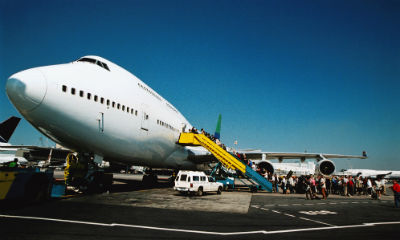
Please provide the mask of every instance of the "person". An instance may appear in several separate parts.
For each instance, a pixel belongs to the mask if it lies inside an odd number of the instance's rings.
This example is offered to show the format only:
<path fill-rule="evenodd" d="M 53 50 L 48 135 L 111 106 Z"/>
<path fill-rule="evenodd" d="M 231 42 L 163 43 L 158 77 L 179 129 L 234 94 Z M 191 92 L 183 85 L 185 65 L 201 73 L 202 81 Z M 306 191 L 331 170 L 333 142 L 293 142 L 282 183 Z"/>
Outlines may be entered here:
<path fill-rule="evenodd" d="M 18 165 L 18 159 L 16 158 L 15 157 L 13 161 L 9 163 L 9 167 L 12 168 L 16 168 Z"/>
<path fill-rule="evenodd" d="M 306 196 L 306 200 L 312 200 L 313 198 L 313 196 L 311 188 L 311 178 L 308 176 L 305 181 L 304 184 L 305 182 L 306 187 L 305 192 Z"/>
<path fill-rule="evenodd" d="M 281 182 L 281 187 L 283 191 L 283 194 L 286 194 L 286 177 L 283 176 Z"/>
<path fill-rule="evenodd" d="M 381 180 L 382 188 L 382 193 L 383 195 L 387 195 L 386 190 L 386 179 L 382 178 Z"/>
<path fill-rule="evenodd" d="M 367 193 L 370 197 L 372 193 L 372 183 L 370 178 L 368 178 L 367 181 Z"/>
<path fill-rule="evenodd" d="M 395 208 L 400 208 L 400 186 L 396 180 L 393 181 L 393 186 L 390 188 L 393 190 L 394 194 L 394 198 Z"/>
<path fill-rule="evenodd" d="M 323 199 L 327 200 L 325 199 L 327 199 L 326 192 L 326 181 L 324 177 L 322 175 L 320 179 L 321 190 L 323 197 Z"/>
<path fill-rule="evenodd" d="M 380 200 L 381 198 L 382 186 L 381 179 L 379 178 L 375 181 L 376 187 L 377 199 Z"/>
<path fill-rule="evenodd" d="M 272 192 L 276 192 L 276 177 L 275 179 L 276 174 L 274 175 L 272 175 L 271 179 L 272 187 L 273 185 Z"/>
<path fill-rule="evenodd" d="M 290 195 L 291 194 L 295 193 L 294 192 L 294 179 L 293 178 L 295 177 L 290 177 L 288 182 L 289 184 Z"/>
<path fill-rule="evenodd" d="M 349 196 L 348 189 L 348 183 L 349 181 L 346 175 L 343 179 L 343 188 L 344 196 Z"/>

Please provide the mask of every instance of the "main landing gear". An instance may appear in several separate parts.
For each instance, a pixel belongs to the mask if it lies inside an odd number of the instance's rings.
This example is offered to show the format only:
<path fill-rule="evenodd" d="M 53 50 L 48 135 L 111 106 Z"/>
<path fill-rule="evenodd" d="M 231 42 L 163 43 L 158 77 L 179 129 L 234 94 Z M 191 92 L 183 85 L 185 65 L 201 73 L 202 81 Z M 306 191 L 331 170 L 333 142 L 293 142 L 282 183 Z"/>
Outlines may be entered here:
<path fill-rule="evenodd" d="M 153 169 L 148 169 L 147 171 L 146 169 L 144 176 L 143 174 L 142 183 L 146 186 L 155 186 L 158 182 L 158 178 L 156 174 L 151 170 Z"/>

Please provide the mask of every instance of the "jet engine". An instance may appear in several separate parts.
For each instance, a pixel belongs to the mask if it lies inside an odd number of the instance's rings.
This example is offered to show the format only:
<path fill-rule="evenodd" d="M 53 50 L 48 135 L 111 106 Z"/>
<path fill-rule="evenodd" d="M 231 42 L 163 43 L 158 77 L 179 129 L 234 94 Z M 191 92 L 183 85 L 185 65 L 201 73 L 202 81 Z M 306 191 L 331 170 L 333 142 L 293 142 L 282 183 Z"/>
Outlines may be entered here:
<path fill-rule="evenodd" d="M 335 165 L 332 160 L 327 159 L 323 159 L 316 164 L 315 169 L 315 174 L 330 175 L 334 173 L 335 169 Z"/>
<path fill-rule="evenodd" d="M 263 169 L 264 169 L 270 173 L 271 174 L 275 173 L 274 172 L 274 168 L 271 162 L 267 160 L 261 160 L 258 164 L 258 168 Z"/>

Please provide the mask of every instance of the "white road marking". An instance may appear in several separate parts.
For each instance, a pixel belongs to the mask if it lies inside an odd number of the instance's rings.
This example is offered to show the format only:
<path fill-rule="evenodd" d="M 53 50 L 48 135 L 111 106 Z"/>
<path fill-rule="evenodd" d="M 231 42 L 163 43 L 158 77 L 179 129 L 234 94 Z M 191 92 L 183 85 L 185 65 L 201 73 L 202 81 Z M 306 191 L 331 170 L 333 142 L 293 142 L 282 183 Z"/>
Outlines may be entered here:
<path fill-rule="evenodd" d="M 294 206 L 301 206 L 303 204 L 291 204 Z"/>
<path fill-rule="evenodd" d="M 269 211 L 269 209 L 264 208 L 260 208 L 260 209 L 265 211 Z"/>
<path fill-rule="evenodd" d="M 265 234 L 271 234 L 290 233 L 295 232 L 318 231 L 322 230 L 343 229 L 349 228 L 372 227 L 378 225 L 389 225 L 400 224 L 400 221 L 394 222 L 387 222 L 367 223 L 352 225 L 337 226 L 323 227 L 308 228 L 294 229 L 289 229 L 270 231 L 261 230 L 244 232 L 214 232 L 195 230 L 178 229 L 157 227 L 138 225 L 121 224 L 115 223 L 109 224 L 105 223 L 91 222 L 71 220 L 49 218 L 26 216 L 0 215 L 0 217 L 4 218 L 23 219 L 36 220 L 67 223 L 91 225 L 109 227 L 118 227 L 137 228 L 155 230 L 161 231 L 180 232 L 201 234 L 210 235 L 220 235 L 224 236 L 235 235 Z M 302 219 L 310 221 L 310 219 L 302 218 Z"/>
<path fill-rule="evenodd" d="M 301 219 L 314 222 L 329 226 L 336 226 L 334 225 L 333 225 L 326 223 L 314 220 L 302 217 L 299 218 Z"/>
<path fill-rule="evenodd" d="M 284 215 L 295 218 L 296 216 L 289 214 L 285 213 Z"/>
<path fill-rule="evenodd" d="M 336 203 L 330 203 L 328 204 L 334 205 L 338 204 Z"/>
<path fill-rule="evenodd" d="M 337 214 L 337 212 L 333 212 L 325 210 L 321 210 L 319 211 L 299 211 L 299 213 L 309 215 L 318 215 Z"/>
<path fill-rule="evenodd" d="M 277 206 L 290 206 L 287 204 L 280 204 Z"/>
<path fill-rule="evenodd" d="M 281 214 L 281 212 L 275 210 L 271 210 L 271 211 L 276 213 Z"/>

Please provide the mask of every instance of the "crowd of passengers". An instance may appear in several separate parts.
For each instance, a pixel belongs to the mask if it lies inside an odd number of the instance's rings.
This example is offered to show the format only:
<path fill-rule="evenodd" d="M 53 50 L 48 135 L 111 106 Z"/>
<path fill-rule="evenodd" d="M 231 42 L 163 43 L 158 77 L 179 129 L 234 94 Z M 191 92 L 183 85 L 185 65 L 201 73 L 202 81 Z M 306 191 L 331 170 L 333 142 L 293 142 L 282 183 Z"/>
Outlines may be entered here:
<path fill-rule="evenodd" d="M 251 160 L 247 159 L 245 154 L 233 151 L 233 154 L 245 164 L 247 165 L 271 182 L 273 186 L 273 192 L 278 193 L 282 191 L 283 194 L 292 194 L 297 193 L 302 194 L 306 193 L 306 199 L 321 199 L 318 195 L 322 195 L 322 199 L 326 199 L 329 194 L 346 196 L 350 197 L 354 195 L 363 195 L 371 197 L 373 199 L 380 199 L 382 194 L 386 196 L 386 180 L 381 178 L 375 179 L 359 176 L 355 177 L 351 176 L 333 176 L 325 177 L 321 175 L 316 176 L 312 175 L 302 176 L 280 176 L 276 174 L 270 174 L 267 170 L 258 168 Z M 226 151 L 226 146 L 211 134 L 201 129 L 200 133 L 203 134 L 220 146 Z M 189 132 L 198 134 L 198 131 L 194 126 Z"/>
<path fill-rule="evenodd" d="M 360 196 L 363 195 L 368 196 L 374 199 L 380 199 L 382 194 L 385 195 L 387 190 L 386 185 L 387 181 L 384 179 L 374 179 L 360 176 L 356 177 L 348 176 L 332 176 L 326 177 L 322 175 L 314 176 L 315 175 L 301 176 L 300 177 L 294 176 L 287 177 L 285 176 L 279 176 L 276 174 L 270 174 L 266 173 L 262 175 L 267 178 L 273 185 L 273 192 L 280 192 L 280 188 L 283 194 L 292 193 L 299 193 L 306 194 L 306 199 L 319 199 L 318 195 L 322 195 L 322 199 L 326 199 L 329 194 L 346 196 L 350 197 L 356 195 Z"/>

